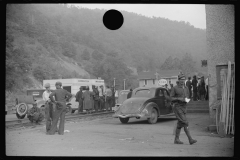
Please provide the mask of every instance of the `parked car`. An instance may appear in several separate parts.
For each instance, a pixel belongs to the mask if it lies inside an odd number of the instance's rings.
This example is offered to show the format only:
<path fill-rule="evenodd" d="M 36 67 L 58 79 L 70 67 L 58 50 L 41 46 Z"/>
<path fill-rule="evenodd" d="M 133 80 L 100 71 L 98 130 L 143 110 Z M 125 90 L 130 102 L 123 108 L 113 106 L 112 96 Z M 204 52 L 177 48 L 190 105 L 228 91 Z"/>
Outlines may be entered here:
<path fill-rule="evenodd" d="M 131 91 L 129 90 L 121 90 L 118 95 L 118 100 L 114 107 L 112 109 L 115 111 L 120 107 L 127 98 L 127 94 Z"/>
<path fill-rule="evenodd" d="M 18 119 L 22 119 L 26 116 L 28 112 L 33 106 L 33 105 L 37 105 L 37 107 L 44 111 L 45 107 L 45 102 L 42 98 L 42 95 L 45 90 L 46 89 L 29 89 L 31 90 L 27 90 L 27 95 L 21 95 L 16 98 L 16 115 Z M 68 112 L 72 112 L 71 106 L 69 102 L 67 102 L 68 110 Z"/>
<path fill-rule="evenodd" d="M 136 118 L 138 119 L 143 118 L 147 118 L 148 122 L 152 124 L 156 123 L 158 118 L 163 115 L 167 115 L 171 116 L 174 115 L 171 105 L 170 101 L 167 101 L 166 97 L 169 96 L 169 92 L 165 88 L 159 87 L 140 87 L 133 90 L 131 98 L 125 100 L 121 106 L 116 110 L 114 115 L 112 116 L 115 118 L 119 118 L 122 123 L 127 123 L 129 120 L 129 118 Z"/>

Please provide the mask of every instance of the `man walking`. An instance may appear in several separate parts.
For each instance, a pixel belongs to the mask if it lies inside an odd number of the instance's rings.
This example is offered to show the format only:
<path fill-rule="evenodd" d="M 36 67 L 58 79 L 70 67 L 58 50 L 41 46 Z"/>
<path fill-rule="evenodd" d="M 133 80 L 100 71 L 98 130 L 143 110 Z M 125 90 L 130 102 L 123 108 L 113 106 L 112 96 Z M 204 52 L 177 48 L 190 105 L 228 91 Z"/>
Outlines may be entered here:
<path fill-rule="evenodd" d="M 72 96 L 73 95 L 66 90 L 61 88 L 62 84 L 61 82 L 56 82 L 55 87 L 56 85 L 56 90 L 55 90 L 50 94 L 49 98 L 50 98 L 52 102 L 56 104 L 56 109 L 53 116 L 53 121 L 52 125 L 50 129 L 47 133 L 47 134 L 51 135 L 55 134 L 56 128 L 57 130 L 57 124 L 60 117 L 60 122 L 59 127 L 58 134 L 63 135 L 64 133 L 64 128 L 65 118 L 66 110 L 67 108 L 66 103 Z M 55 99 L 53 98 L 54 96 L 55 98 Z"/>
<path fill-rule="evenodd" d="M 192 139 L 191 134 L 190 136 L 189 127 L 188 129 L 189 124 L 186 118 L 186 103 L 185 98 L 189 98 L 188 88 L 186 87 L 184 87 L 184 83 L 185 77 L 183 74 L 180 74 L 178 78 L 178 85 L 177 85 L 172 88 L 170 96 L 173 104 L 173 110 L 178 120 L 175 136 L 174 144 L 182 144 L 184 143 L 180 141 L 179 136 L 180 136 L 181 128 L 184 127 L 184 130 L 189 140 L 189 144 L 193 144 L 197 142 L 197 140 Z"/>
<path fill-rule="evenodd" d="M 108 85 L 105 93 L 106 98 L 105 96 L 106 100 L 106 110 L 107 110 L 111 111 L 112 109 L 111 105 L 112 95 L 112 91 L 109 87 Z"/>
<path fill-rule="evenodd" d="M 189 92 L 189 96 L 191 100 L 192 97 L 192 91 L 191 93 L 192 86 L 191 77 L 188 77 L 188 81 L 186 83 L 187 88 L 188 86 Z"/>
<path fill-rule="evenodd" d="M 83 91 L 82 87 L 78 88 L 80 89 L 77 93 L 75 97 L 76 97 L 76 102 L 79 102 L 78 110 L 78 114 L 83 113 L 83 106 L 82 93 L 83 95 L 82 89 Z"/>

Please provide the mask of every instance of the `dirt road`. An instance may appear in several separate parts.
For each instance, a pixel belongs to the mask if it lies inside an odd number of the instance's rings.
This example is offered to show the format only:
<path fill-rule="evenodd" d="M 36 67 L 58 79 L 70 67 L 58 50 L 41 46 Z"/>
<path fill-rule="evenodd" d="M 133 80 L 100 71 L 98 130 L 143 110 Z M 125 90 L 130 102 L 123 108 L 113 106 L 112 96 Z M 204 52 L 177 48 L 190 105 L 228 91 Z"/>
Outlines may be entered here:
<path fill-rule="evenodd" d="M 157 124 L 148 124 L 146 120 L 130 119 L 129 124 L 121 124 L 119 120 L 108 116 L 96 118 L 88 118 L 73 122 L 67 122 L 65 125 L 65 130 L 69 130 L 70 132 L 63 135 L 45 135 L 45 125 L 34 128 L 30 128 L 19 130 L 6 130 L 6 155 L 11 156 L 208 156 L 233 156 L 234 150 L 234 138 L 220 138 L 217 135 L 207 131 L 207 127 L 210 121 L 208 114 L 188 114 L 188 118 L 190 123 L 190 131 L 194 139 L 198 141 L 195 145 L 189 145 L 187 137 L 183 130 L 181 131 L 180 139 L 185 143 L 182 145 L 173 144 L 174 138 L 172 134 L 174 124 L 177 120 L 173 118 L 162 118 L 158 120 Z"/>

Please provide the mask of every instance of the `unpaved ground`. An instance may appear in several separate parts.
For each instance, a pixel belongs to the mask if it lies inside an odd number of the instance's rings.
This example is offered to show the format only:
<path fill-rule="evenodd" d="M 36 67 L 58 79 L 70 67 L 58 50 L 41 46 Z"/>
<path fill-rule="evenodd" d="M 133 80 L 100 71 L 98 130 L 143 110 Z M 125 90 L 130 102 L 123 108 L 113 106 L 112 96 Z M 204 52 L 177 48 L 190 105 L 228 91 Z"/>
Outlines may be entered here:
<path fill-rule="evenodd" d="M 233 156 L 234 150 L 234 138 L 221 138 L 214 134 L 208 132 L 206 128 L 209 124 L 209 114 L 188 114 L 188 118 L 190 123 L 190 131 L 192 135 L 198 142 L 193 145 L 189 145 L 187 137 L 182 129 L 180 139 L 185 143 L 182 145 L 177 145 L 173 144 L 174 138 L 172 134 L 174 124 L 176 120 L 172 118 L 165 118 L 159 119 L 157 124 L 151 125 L 145 120 L 130 119 L 129 124 L 121 124 L 119 120 L 106 115 L 105 117 L 91 118 L 90 117 L 76 122 L 67 122 L 65 125 L 65 130 L 69 130 L 70 132 L 63 135 L 46 135 L 44 125 L 38 127 L 19 130 L 6 130 L 6 155 L 11 156 L 208 156 Z"/>

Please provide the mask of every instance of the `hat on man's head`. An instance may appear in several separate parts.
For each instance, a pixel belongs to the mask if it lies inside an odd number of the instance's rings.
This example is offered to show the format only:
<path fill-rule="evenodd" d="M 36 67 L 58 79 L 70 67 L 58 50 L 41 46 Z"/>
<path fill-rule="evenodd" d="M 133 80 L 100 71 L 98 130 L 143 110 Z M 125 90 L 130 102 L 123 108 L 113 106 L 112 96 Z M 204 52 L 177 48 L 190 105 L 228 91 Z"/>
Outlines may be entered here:
<path fill-rule="evenodd" d="M 181 81 L 182 80 L 186 80 L 186 78 L 184 74 L 182 73 L 181 72 L 178 76 L 178 80 Z"/>
<path fill-rule="evenodd" d="M 62 83 L 58 81 L 58 82 L 55 83 L 55 85 L 59 85 L 62 86 Z"/>
<path fill-rule="evenodd" d="M 45 88 L 49 88 L 50 86 L 49 82 L 48 84 L 47 82 L 44 86 Z"/>

